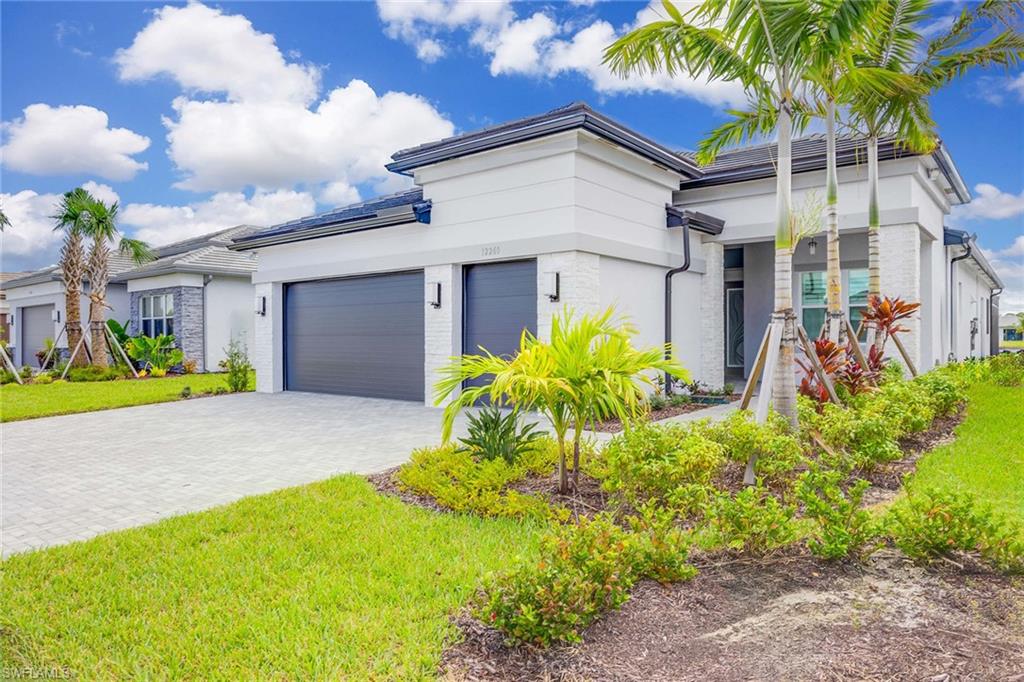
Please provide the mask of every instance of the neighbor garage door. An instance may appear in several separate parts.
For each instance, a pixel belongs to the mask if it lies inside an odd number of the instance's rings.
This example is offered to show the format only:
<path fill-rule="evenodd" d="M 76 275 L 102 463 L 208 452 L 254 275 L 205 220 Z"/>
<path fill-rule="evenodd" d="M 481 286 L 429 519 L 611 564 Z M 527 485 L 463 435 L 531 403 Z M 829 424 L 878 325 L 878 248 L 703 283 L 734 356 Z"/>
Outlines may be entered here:
<path fill-rule="evenodd" d="M 425 289 L 423 271 L 291 284 L 285 288 L 285 383 L 288 390 L 318 392 L 423 401 L 424 397 L 424 323 Z"/>
<path fill-rule="evenodd" d="M 46 339 L 54 337 L 54 325 L 52 316 L 54 309 L 53 305 L 22 307 L 20 340 L 22 344 L 20 348 L 22 364 L 28 364 L 34 367 L 38 364 L 35 353 L 44 347 Z"/>
<path fill-rule="evenodd" d="M 464 268 L 464 322 L 463 345 L 464 353 L 471 354 L 479 353 L 481 347 L 496 355 L 513 355 L 518 349 L 523 328 L 536 334 L 537 324 L 537 283 L 536 260 L 469 265 Z M 481 380 L 466 383 L 479 384 Z"/>

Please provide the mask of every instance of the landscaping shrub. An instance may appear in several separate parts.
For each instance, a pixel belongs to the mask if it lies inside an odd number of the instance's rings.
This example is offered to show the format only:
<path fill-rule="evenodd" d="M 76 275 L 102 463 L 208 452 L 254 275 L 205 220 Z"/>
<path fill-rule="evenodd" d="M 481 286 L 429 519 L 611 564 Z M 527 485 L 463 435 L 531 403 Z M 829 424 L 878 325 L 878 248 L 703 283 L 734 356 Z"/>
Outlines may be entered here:
<path fill-rule="evenodd" d="M 726 458 L 739 463 L 746 463 L 752 455 L 758 454 L 756 470 L 759 477 L 768 481 L 776 481 L 786 477 L 806 461 L 800 441 L 790 430 L 787 420 L 773 411 L 764 425 L 756 422 L 754 415 L 747 411 L 736 411 L 720 422 L 704 425 L 706 434 L 724 447 Z"/>
<path fill-rule="evenodd" d="M 250 374 L 253 368 L 248 358 L 245 346 L 233 339 L 225 349 L 226 358 L 220 362 L 221 368 L 225 370 L 227 387 L 230 392 L 241 392 L 249 390 Z"/>
<path fill-rule="evenodd" d="M 675 407 L 679 407 L 688 404 L 692 402 L 692 398 L 688 395 L 682 394 L 673 394 L 668 400 L 669 405 Z"/>
<path fill-rule="evenodd" d="M 192 374 L 196 372 L 198 367 L 198 364 L 196 360 L 191 358 L 186 358 L 181 362 L 182 373 L 187 374 Z"/>
<path fill-rule="evenodd" d="M 74 382 L 87 382 L 110 381 L 124 378 L 125 374 L 125 369 L 121 367 L 115 366 L 103 368 L 92 366 L 74 367 L 69 370 L 67 376 L 68 380 Z"/>
<path fill-rule="evenodd" d="M 607 444 L 602 454 L 604 489 L 630 505 L 637 506 L 650 500 L 656 500 L 687 514 L 698 510 L 710 492 L 710 485 L 721 469 L 724 459 L 724 447 L 703 435 L 700 428 L 678 424 L 660 425 L 641 424 L 614 438 Z"/>
<path fill-rule="evenodd" d="M 491 406 L 470 414 L 468 420 L 468 437 L 459 439 L 464 449 L 483 460 L 500 459 L 512 464 L 527 452 L 537 447 L 537 441 L 545 434 L 535 431 L 537 423 L 522 423 L 517 410 L 508 411 Z"/>
<path fill-rule="evenodd" d="M 993 383 L 1003 386 L 1024 386 L 1024 352 L 1004 353 L 991 357 L 988 361 L 989 377 Z"/>
<path fill-rule="evenodd" d="M 664 583 L 676 582 L 690 579 L 696 575 L 697 571 L 691 564 L 687 563 L 688 550 L 692 540 L 690 534 L 677 525 L 677 515 L 673 510 L 659 506 L 655 501 L 644 505 L 637 510 L 637 514 L 627 517 L 626 522 L 632 531 L 640 536 L 643 541 L 640 545 L 641 557 L 638 566 L 641 574 Z"/>
<path fill-rule="evenodd" d="M 157 377 L 165 376 L 169 369 L 182 363 L 185 358 L 182 349 L 174 347 L 175 341 L 174 336 L 161 334 L 155 337 L 140 336 L 132 337 L 128 340 L 125 350 L 130 358 L 138 362 L 142 370 L 147 371 Z"/>
<path fill-rule="evenodd" d="M 872 471 L 878 464 L 900 459 L 902 454 L 895 437 L 900 426 L 882 411 L 866 408 L 863 401 L 869 401 L 871 397 L 865 396 L 861 402 L 861 407 L 845 407 L 831 403 L 822 406 L 820 413 L 810 408 L 801 409 L 801 422 L 805 432 L 817 431 L 834 454 L 822 452 L 822 463 L 832 468 L 837 468 L 847 472 L 855 470 Z"/>
<path fill-rule="evenodd" d="M 54 380 L 54 378 L 51 374 L 47 373 L 42 373 L 35 377 L 32 383 L 43 385 L 51 384 Z"/>
<path fill-rule="evenodd" d="M 414 451 L 409 461 L 397 473 L 397 481 L 402 488 L 432 497 L 439 505 L 457 511 L 471 512 L 485 516 L 529 517 L 545 518 L 553 512 L 542 497 L 505 489 L 510 484 L 524 478 L 529 474 L 550 475 L 554 470 L 558 457 L 557 444 L 551 439 L 546 437 L 537 441 L 537 447 L 524 453 L 512 464 L 503 459 L 479 460 L 468 451 L 451 444 Z"/>
<path fill-rule="evenodd" d="M 735 495 L 719 492 L 707 507 L 705 514 L 711 545 L 751 554 L 761 555 L 792 542 L 796 536 L 794 518 L 796 510 L 795 506 L 783 503 L 762 486 L 746 487 Z"/>
<path fill-rule="evenodd" d="M 667 553 L 674 567 L 671 575 L 692 577 L 695 569 L 681 570 L 676 562 L 685 561 L 685 548 L 674 545 L 668 551 L 662 546 L 653 549 L 648 539 L 661 533 L 630 532 L 617 525 L 607 515 L 599 515 L 591 519 L 581 518 L 578 525 L 557 526 L 541 540 L 540 557 L 489 580 L 477 604 L 476 616 L 501 630 L 513 640 L 547 646 L 556 641 L 578 642 L 582 630 L 604 612 L 623 605 L 636 581 L 650 574 Z M 664 520 L 652 520 L 656 526 Z"/>
<path fill-rule="evenodd" d="M 186 399 L 192 397 L 192 390 L 190 386 L 184 386 L 181 390 L 179 394 L 179 398 Z"/>
<path fill-rule="evenodd" d="M 878 392 L 863 396 L 854 405 L 864 411 L 882 415 L 887 421 L 893 425 L 895 438 L 901 438 L 911 433 L 923 431 L 930 427 L 936 415 L 935 410 L 925 387 L 920 384 L 902 379 L 890 379 L 882 384 Z"/>
<path fill-rule="evenodd" d="M 815 528 L 808 539 L 808 547 L 814 555 L 827 559 L 840 559 L 860 551 L 876 534 L 871 514 L 861 507 L 864 493 L 870 484 L 861 478 L 845 491 L 840 487 L 845 475 L 838 470 L 811 470 L 802 475 L 796 490 L 797 497 L 804 505 L 805 516 L 815 521 Z"/>
<path fill-rule="evenodd" d="M 15 382 L 15 374 L 7 370 L 0 370 L 0 385 L 4 385 L 6 384 Z"/>
<path fill-rule="evenodd" d="M 1024 573 L 1024 529 L 994 514 L 990 509 L 978 505 L 973 495 L 930 488 L 910 495 L 892 507 L 885 519 L 886 530 L 896 546 L 913 559 L 927 563 L 936 558 L 953 556 L 956 552 L 976 553 L 995 569 L 1008 573 Z"/>
<path fill-rule="evenodd" d="M 966 399 L 966 385 L 947 373 L 939 371 L 931 371 L 914 379 L 911 383 L 922 391 L 930 402 L 935 416 L 946 416 L 955 411 Z"/>

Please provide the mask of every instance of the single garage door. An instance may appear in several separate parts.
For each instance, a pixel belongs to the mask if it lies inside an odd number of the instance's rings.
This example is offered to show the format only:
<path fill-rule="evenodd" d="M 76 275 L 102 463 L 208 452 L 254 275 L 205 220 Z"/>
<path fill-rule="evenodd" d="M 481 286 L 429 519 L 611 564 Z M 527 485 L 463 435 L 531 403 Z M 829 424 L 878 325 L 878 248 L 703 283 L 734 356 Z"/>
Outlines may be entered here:
<path fill-rule="evenodd" d="M 54 309 L 54 305 L 43 305 L 22 308 L 21 325 L 21 345 L 20 349 L 22 364 L 27 364 L 36 367 L 38 363 L 35 353 L 44 347 L 46 339 L 54 337 L 54 325 L 52 316 Z"/>
<path fill-rule="evenodd" d="M 536 334 L 537 324 L 537 283 L 536 260 L 479 264 L 464 267 L 464 309 L 463 352 L 467 354 L 479 353 L 480 346 L 495 355 L 511 355 L 518 351 L 523 328 Z M 483 378 L 466 384 L 487 383 Z"/>
<path fill-rule="evenodd" d="M 425 291 L 423 271 L 289 284 L 285 289 L 285 385 L 288 390 L 331 393 L 370 397 L 424 401 L 424 323 Z"/>

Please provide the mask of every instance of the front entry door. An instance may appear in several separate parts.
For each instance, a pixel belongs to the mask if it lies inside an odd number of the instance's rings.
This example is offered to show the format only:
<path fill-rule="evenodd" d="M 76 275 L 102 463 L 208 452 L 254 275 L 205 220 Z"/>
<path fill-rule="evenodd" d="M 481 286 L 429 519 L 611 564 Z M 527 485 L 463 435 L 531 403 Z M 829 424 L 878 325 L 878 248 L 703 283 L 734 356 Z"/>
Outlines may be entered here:
<path fill-rule="evenodd" d="M 743 328 L 744 312 L 744 292 L 742 287 L 726 289 L 726 312 L 725 316 L 726 324 L 726 368 L 744 369 L 744 332 Z"/>

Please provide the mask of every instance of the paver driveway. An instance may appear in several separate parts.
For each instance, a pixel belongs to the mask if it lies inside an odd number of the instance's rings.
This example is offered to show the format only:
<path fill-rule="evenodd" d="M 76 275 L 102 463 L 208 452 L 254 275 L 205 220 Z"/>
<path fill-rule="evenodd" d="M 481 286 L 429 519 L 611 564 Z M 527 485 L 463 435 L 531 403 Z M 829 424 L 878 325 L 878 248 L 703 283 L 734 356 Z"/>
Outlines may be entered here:
<path fill-rule="evenodd" d="M 250 495 L 319 480 L 343 472 L 372 473 L 403 463 L 413 449 L 439 441 L 441 411 L 417 403 L 300 393 L 259 394 L 247 393 L 1 424 L 3 468 L 0 546 L 5 554 L 87 538 L 103 532 L 149 523 L 178 513 L 203 509 Z"/>

